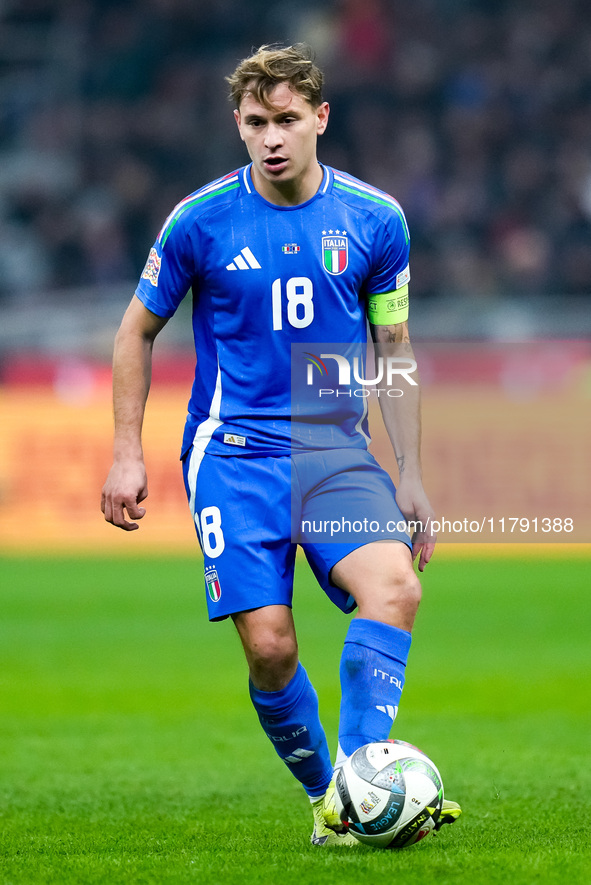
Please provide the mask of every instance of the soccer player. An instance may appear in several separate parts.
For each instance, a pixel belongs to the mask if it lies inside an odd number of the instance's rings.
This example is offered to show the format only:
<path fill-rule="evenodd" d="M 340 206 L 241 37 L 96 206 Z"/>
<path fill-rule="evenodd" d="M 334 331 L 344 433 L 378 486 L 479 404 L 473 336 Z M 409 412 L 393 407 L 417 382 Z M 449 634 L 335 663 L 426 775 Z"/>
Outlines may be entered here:
<path fill-rule="evenodd" d="M 193 292 L 193 322 L 197 363 L 182 446 L 182 461 L 189 504 L 203 552 L 209 616 L 212 621 L 232 617 L 242 642 L 249 670 L 250 695 L 263 728 L 277 752 L 311 798 L 314 821 L 313 845 L 357 845 L 335 812 L 333 769 L 314 689 L 299 658 L 292 608 L 296 540 L 300 543 L 320 585 L 341 611 L 357 611 L 348 628 L 340 665 L 342 695 L 336 768 L 360 745 L 388 737 L 400 702 L 413 624 L 422 591 L 412 561 L 422 571 L 432 555 L 435 540 L 427 530 L 432 511 L 422 486 L 419 451 L 419 401 L 408 331 L 409 234 L 402 209 L 391 196 L 317 161 L 317 138 L 327 129 L 329 106 L 322 96 L 323 77 L 307 46 L 264 47 L 240 63 L 229 79 L 238 130 L 252 162 L 182 199 L 163 224 L 116 337 L 113 374 L 115 427 L 114 460 L 101 496 L 105 519 L 127 531 L 137 530 L 148 488 L 140 434 L 150 382 L 152 344 L 189 289 Z M 366 392 L 361 371 L 368 319 L 384 380 L 380 402 L 399 468 L 398 490 L 368 452 Z M 405 530 L 404 518 L 422 523 L 413 544 Z M 461 811 L 448 802 L 439 821 L 453 821 Z"/>

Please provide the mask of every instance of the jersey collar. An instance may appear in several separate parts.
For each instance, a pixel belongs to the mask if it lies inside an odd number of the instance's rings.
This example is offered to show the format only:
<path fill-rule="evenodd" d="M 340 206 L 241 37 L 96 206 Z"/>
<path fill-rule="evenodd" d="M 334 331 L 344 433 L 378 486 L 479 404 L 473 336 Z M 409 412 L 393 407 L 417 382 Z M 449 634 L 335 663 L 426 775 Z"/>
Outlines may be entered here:
<path fill-rule="evenodd" d="M 301 208 L 308 205 L 328 192 L 332 183 L 332 170 L 328 167 L 321 163 L 319 164 L 323 172 L 323 178 L 320 186 L 318 190 L 310 199 L 303 203 L 293 206 L 279 206 L 268 201 L 258 193 L 254 185 L 252 177 L 252 162 L 241 169 L 240 178 L 243 187 L 249 195 L 253 196 L 261 201 L 266 205 L 270 206 L 277 210 L 290 211 Z"/>

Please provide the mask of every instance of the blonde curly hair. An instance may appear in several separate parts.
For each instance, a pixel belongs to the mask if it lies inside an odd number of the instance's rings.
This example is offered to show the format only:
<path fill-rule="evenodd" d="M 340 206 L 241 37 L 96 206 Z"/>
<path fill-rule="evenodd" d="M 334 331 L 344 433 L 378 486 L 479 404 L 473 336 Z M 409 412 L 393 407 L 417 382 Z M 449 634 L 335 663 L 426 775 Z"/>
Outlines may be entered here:
<path fill-rule="evenodd" d="M 287 83 L 293 90 L 301 95 L 316 109 L 322 102 L 323 74 L 316 64 L 312 50 L 307 44 L 298 43 L 290 46 L 264 45 L 250 56 L 242 60 L 232 74 L 226 78 L 230 88 L 230 97 L 238 109 L 245 94 L 250 93 L 258 103 L 268 108 L 272 107 L 269 97 L 272 90 L 280 83 Z"/>

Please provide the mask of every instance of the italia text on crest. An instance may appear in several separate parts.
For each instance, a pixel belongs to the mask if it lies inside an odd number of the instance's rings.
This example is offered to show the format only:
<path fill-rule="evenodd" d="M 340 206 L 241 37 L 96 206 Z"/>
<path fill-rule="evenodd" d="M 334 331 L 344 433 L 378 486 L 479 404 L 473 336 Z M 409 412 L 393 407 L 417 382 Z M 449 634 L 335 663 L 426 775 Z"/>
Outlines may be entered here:
<path fill-rule="evenodd" d="M 326 271 L 333 275 L 341 274 L 348 267 L 348 239 L 346 235 L 346 231 L 332 230 L 327 231 L 323 231 L 322 242 L 323 264 Z"/>

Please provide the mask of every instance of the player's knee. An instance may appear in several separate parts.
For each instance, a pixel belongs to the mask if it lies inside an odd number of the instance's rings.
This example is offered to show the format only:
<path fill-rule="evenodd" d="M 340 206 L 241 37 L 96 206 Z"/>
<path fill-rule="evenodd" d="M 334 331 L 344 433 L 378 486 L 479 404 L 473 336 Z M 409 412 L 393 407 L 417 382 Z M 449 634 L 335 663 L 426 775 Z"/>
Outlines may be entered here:
<path fill-rule="evenodd" d="M 259 637 L 256 644 L 248 650 L 247 654 L 251 679 L 256 687 L 264 691 L 277 691 L 284 687 L 294 675 L 298 661 L 298 651 L 297 646 L 290 637 L 267 630 L 264 635 Z"/>
<path fill-rule="evenodd" d="M 421 600 L 422 592 L 420 581 L 411 569 L 403 574 L 391 575 L 386 584 L 384 598 L 387 610 L 394 618 L 402 616 L 412 623 L 417 612 Z"/>
<path fill-rule="evenodd" d="M 360 606 L 360 615 L 370 617 L 400 628 L 411 630 L 420 603 L 422 591 L 420 582 L 412 570 L 407 572 L 384 575 L 380 587 L 376 588 L 376 592 Z"/>

